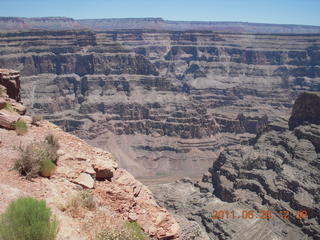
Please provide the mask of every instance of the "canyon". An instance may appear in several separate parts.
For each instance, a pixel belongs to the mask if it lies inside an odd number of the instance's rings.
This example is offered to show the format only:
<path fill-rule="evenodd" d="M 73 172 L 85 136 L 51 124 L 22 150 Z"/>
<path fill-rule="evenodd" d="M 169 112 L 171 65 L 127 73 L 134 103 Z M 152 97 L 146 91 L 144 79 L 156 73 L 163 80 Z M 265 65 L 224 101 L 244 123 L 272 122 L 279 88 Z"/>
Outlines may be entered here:
<path fill-rule="evenodd" d="M 40 115 L 91 144 L 109 151 L 118 159 L 120 165 L 138 177 L 200 177 L 213 163 L 225 147 L 248 141 L 263 130 L 268 122 L 286 123 L 294 101 L 301 91 L 316 91 L 320 89 L 320 34 L 266 34 L 201 31 L 191 31 L 119 30 L 104 31 L 80 30 L 44 30 L 4 31 L 0 33 L 0 67 L 21 71 L 22 99 L 32 115 Z"/>
<path fill-rule="evenodd" d="M 205 22 L 177 22 L 158 19 L 112 19 L 78 20 L 63 18 L 0 18 L 0 67 L 13 69 L 17 71 L 1 71 L 0 84 L 7 88 L 8 100 L 19 113 L 24 116 L 26 109 L 18 102 L 23 101 L 29 115 L 35 116 L 40 115 L 52 123 L 45 122 L 42 128 L 33 127 L 29 138 L 54 129 L 64 146 L 64 152 L 72 151 L 72 158 L 67 153 L 60 157 L 62 165 L 53 181 L 64 181 L 79 185 L 77 175 L 66 175 L 65 169 L 89 175 L 82 160 L 101 154 L 111 162 L 113 175 L 106 180 L 93 182 L 95 193 L 101 203 L 108 206 L 126 218 L 135 218 L 150 236 L 179 238 L 181 225 L 181 239 L 283 239 L 320 239 L 319 198 L 319 136 L 320 46 L 320 28 L 311 26 Z M 242 217 L 244 211 L 266 212 L 271 211 L 273 217 L 248 219 Z M 242 218 L 213 218 L 213 210 L 232 211 Z M 167 218 L 163 226 L 151 226 L 159 222 L 156 217 L 147 215 L 141 210 L 146 205 L 160 218 Z M 0 114 L 0 123 L 10 128 L 15 119 Z M 151 189 L 162 209 L 156 205 L 149 190 L 134 179 L 126 169 Z M 89 151 L 85 157 L 78 157 L 77 145 Z M 297 218 L 294 211 L 307 211 L 307 219 Z M 0 139 L 6 146 L 1 151 L 8 151 L 10 144 L 5 136 Z M 56 129 L 53 123 L 82 140 Z M 290 213 L 286 219 L 280 217 L 282 211 Z M 52 186 L 51 182 L 41 180 L 41 184 Z M 16 137 L 11 132 L 8 136 L 16 141 Z M 87 144 L 104 149 L 98 151 Z M 20 89 L 19 72 L 21 76 L 21 94 Z M 1 128 L 1 133 L 8 133 Z M 82 170 L 77 168 L 84 165 Z"/>

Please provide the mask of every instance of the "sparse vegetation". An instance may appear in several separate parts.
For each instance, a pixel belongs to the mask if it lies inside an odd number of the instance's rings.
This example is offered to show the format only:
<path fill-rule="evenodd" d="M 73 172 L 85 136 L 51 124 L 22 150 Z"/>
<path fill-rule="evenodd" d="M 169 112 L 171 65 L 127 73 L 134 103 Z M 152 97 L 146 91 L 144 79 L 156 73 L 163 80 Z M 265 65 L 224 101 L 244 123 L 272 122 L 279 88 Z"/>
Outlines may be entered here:
<path fill-rule="evenodd" d="M 60 210 L 64 211 L 68 211 L 73 216 L 81 216 L 82 214 L 82 210 L 85 209 L 91 210 L 95 209 L 96 205 L 96 202 L 94 197 L 94 193 L 90 190 L 81 190 L 71 197 L 66 203 L 62 204 L 59 206 Z"/>
<path fill-rule="evenodd" d="M 12 104 L 8 103 L 6 103 L 5 106 L 4 110 L 5 108 L 7 111 L 14 112 L 15 110 Z"/>
<path fill-rule="evenodd" d="M 43 120 L 43 117 L 39 115 L 36 115 L 32 116 L 32 123 L 33 125 L 37 125 L 38 123 L 39 122 Z"/>
<path fill-rule="evenodd" d="M 134 237 L 135 238 L 139 240 L 144 240 L 146 237 L 140 226 L 137 222 L 126 222 L 126 224 L 125 225 L 128 230 L 131 231 Z"/>
<path fill-rule="evenodd" d="M 58 158 L 57 150 L 59 149 L 59 144 L 56 138 L 52 135 L 48 135 L 45 141 L 32 143 L 25 147 L 19 146 L 18 150 L 20 153 L 20 157 L 16 161 L 14 167 L 21 175 L 25 175 L 28 178 L 32 178 L 40 175 L 45 177 L 49 177 L 53 174 L 56 167 L 57 162 Z"/>
<path fill-rule="evenodd" d="M 81 203 L 82 206 L 88 209 L 94 209 L 96 205 L 94 195 L 92 191 L 90 190 L 82 190 L 81 192 L 80 190 L 79 196 Z"/>
<path fill-rule="evenodd" d="M 49 147 L 48 151 L 49 149 L 51 153 L 51 158 L 50 160 L 56 164 L 58 159 L 58 157 L 57 152 L 60 147 L 60 145 L 57 138 L 54 135 L 50 134 L 47 136 L 46 136 L 45 140 L 47 143 Z"/>
<path fill-rule="evenodd" d="M 96 240 L 143 240 L 147 239 L 145 235 L 138 224 L 135 222 L 127 222 L 121 226 L 114 229 L 108 228 L 107 228 L 103 230 L 97 235 Z"/>
<path fill-rule="evenodd" d="M 15 127 L 16 133 L 20 136 L 24 135 L 28 132 L 28 128 L 27 123 L 21 120 L 19 120 L 15 123 Z"/>
<path fill-rule="evenodd" d="M 4 214 L 1 215 L 0 220 L 0 240 L 55 240 L 58 230 L 58 224 L 54 217 L 52 217 L 50 209 L 46 207 L 46 204 L 44 200 L 38 200 L 28 197 L 22 197 L 10 203 Z"/>

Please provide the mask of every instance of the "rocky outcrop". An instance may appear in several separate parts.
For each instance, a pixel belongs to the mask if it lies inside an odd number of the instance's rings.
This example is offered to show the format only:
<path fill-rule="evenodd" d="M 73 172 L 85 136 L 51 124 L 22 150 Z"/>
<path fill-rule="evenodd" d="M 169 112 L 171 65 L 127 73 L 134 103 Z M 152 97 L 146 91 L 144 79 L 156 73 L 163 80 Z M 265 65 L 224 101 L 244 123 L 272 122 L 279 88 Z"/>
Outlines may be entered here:
<path fill-rule="evenodd" d="M 119 168 L 112 155 L 100 149 L 90 147 L 86 144 L 75 137 L 62 134 L 62 141 L 68 140 L 69 144 L 60 150 L 59 164 L 56 173 L 56 177 L 64 178 L 85 188 L 94 189 L 95 194 L 100 203 L 110 208 L 114 211 L 120 214 L 126 219 L 137 222 L 147 234 L 158 239 L 178 239 L 180 235 L 180 227 L 171 214 L 166 210 L 158 206 L 153 198 L 152 194 L 148 188 L 139 182 L 129 173 L 123 169 Z M 75 146 L 78 146 L 85 151 L 79 151 Z"/>
<path fill-rule="evenodd" d="M 253 146 L 236 146 L 232 148 L 228 148 L 222 153 L 214 164 L 212 170 L 212 181 L 214 188 L 214 194 L 224 201 L 230 202 L 239 201 L 244 201 L 255 206 L 261 205 L 257 208 L 267 207 L 273 211 L 279 211 L 286 210 L 290 212 L 289 220 L 293 223 L 302 228 L 305 233 L 316 239 L 320 237 L 320 221 L 319 216 L 320 204 L 319 200 L 320 196 L 319 188 L 320 184 L 319 165 L 320 160 L 319 155 L 319 144 L 320 124 L 316 126 L 314 119 L 314 114 L 319 113 L 316 94 L 302 93 L 295 103 L 289 125 L 296 124 L 294 130 L 277 131 L 273 130 L 265 132 L 258 138 Z M 293 217 L 294 211 L 307 211 L 308 218 L 303 220 Z M 297 126 L 297 125 L 305 122 L 305 125 Z"/>
<path fill-rule="evenodd" d="M 4 87 L 3 91 L 7 94 L 9 98 L 16 100 L 18 103 L 21 99 L 20 92 L 20 76 L 19 72 L 13 70 L 5 69 L 0 69 L 0 85 Z"/>
<path fill-rule="evenodd" d="M 0 69 L 0 127 L 11 129 L 15 129 L 15 124 L 18 120 L 22 120 L 23 116 L 26 112 L 26 107 L 22 105 L 19 101 L 20 101 L 20 76 L 19 72 L 7 69 Z M 29 123 L 31 121 L 24 121 Z"/>
<path fill-rule="evenodd" d="M 289 120 L 289 125 L 290 129 L 293 129 L 298 126 L 301 125 L 306 122 L 306 124 L 315 124 L 320 125 L 320 93 L 312 92 L 306 92 L 302 94 L 301 94 L 297 100 L 296 101 L 293 107 L 292 114 Z"/>
<path fill-rule="evenodd" d="M 319 89 L 319 35 L 261 34 L 253 34 L 219 33 L 207 31 L 163 31 L 131 30 L 98 31 L 71 30 L 67 31 L 32 31 L 0 33 L 0 65 L 4 67 L 16 66 L 22 72 L 23 98 L 32 113 L 42 115 L 47 119 L 98 147 L 102 147 L 117 156 L 121 165 L 137 176 L 154 175 L 199 175 L 210 166 L 212 161 L 225 146 L 248 140 L 262 129 L 266 122 L 265 114 L 271 122 L 280 117 L 285 118 L 289 117 L 293 101 L 300 91 L 311 91 Z"/>
<path fill-rule="evenodd" d="M 135 178 L 123 169 L 115 170 L 115 175 L 111 182 L 97 183 L 96 191 L 102 202 L 108 206 L 110 206 L 130 220 L 138 222 L 145 232 L 152 236 L 154 236 L 158 239 L 178 239 L 180 232 L 180 228 L 177 222 L 172 217 L 168 211 L 156 205 L 150 190 L 134 179 Z"/>

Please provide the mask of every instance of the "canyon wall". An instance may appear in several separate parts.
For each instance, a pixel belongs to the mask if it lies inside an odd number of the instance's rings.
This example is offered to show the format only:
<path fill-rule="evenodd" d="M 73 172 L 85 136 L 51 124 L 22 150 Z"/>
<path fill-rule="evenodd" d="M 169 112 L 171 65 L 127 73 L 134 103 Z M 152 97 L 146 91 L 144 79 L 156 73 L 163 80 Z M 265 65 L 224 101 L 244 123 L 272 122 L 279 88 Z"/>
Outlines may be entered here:
<path fill-rule="evenodd" d="M 320 34 L 272 34 L 216 33 L 209 31 L 166 31 L 126 30 L 94 32 L 87 30 L 49 31 L 0 32 L 0 67 L 18 69 L 22 76 L 22 99 L 29 108 L 32 114 L 41 114 L 47 119 L 93 144 L 104 148 L 112 152 L 123 166 L 137 176 L 189 175 L 196 176 L 205 171 L 224 147 L 246 141 L 264 128 L 268 121 L 282 121 L 289 116 L 293 102 L 300 91 L 308 91 L 320 90 Z"/>

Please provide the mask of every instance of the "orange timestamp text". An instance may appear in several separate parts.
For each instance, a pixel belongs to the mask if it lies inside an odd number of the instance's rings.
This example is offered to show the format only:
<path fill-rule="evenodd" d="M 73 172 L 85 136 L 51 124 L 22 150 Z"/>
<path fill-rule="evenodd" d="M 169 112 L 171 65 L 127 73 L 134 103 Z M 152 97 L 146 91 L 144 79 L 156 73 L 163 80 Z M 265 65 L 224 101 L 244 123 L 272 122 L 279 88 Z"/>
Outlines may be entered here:
<path fill-rule="evenodd" d="M 306 210 L 296 210 L 292 212 L 291 212 L 287 210 L 278 211 L 264 210 L 260 211 L 250 210 L 243 210 L 239 211 L 229 210 L 218 210 L 214 209 L 212 212 L 211 218 L 214 219 L 267 219 L 265 220 L 271 219 L 275 216 L 277 216 L 282 219 L 289 219 L 290 215 L 297 219 L 304 219 L 304 220 L 308 219 L 308 214 Z"/>

